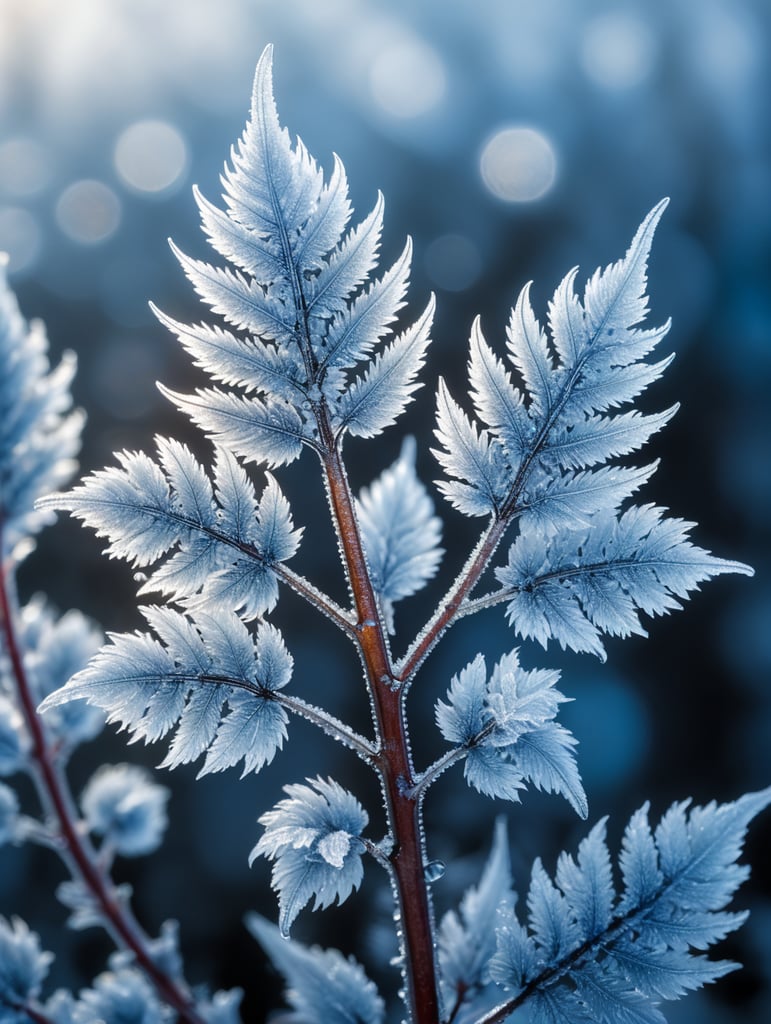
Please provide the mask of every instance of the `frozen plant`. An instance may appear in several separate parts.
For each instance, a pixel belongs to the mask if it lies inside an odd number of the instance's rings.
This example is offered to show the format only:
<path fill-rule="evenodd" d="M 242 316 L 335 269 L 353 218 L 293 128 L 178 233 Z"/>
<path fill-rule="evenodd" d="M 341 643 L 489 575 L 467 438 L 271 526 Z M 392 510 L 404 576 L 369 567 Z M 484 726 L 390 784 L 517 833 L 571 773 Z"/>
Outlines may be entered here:
<path fill-rule="evenodd" d="M 164 764 L 171 768 L 201 759 L 200 775 L 238 765 L 247 774 L 272 761 L 287 740 L 290 715 L 300 715 L 355 752 L 380 781 L 388 827 L 385 837 L 369 834 L 369 815 L 354 793 L 324 776 L 289 783 L 278 805 L 264 813 L 253 855 L 271 859 L 279 928 L 253 915 L 248 924 L 286 978 L 294 1018 L 308 1024 L 377 1024 L 387 1018 L 384 1001 L 357 962 L 286 939 L 298 914 L 351 897 L 369 862 L 388 873 L 393 890 L 405 1017 L 412 1024 L 484 1024 L 525 1018 L 537 1024 L 661 1022 L 659 1004 L 716 979 L 736 966 L 701 953 L 743 922 L 745 915 L 725 909 L 748 870 L 736 864 L 749 820 L 771 801 L 771 788 L 719 807 L 675 804 L 652 829 L 645 806 L 631 817 L 614 873 L 602 820 L 572 855 L 560 854 L 553 878 L 537 859 L 521 911 L 517 910 L 504 824 L 498 825 L 488 866 L 457 908 L 435 925 L 429 883 L 435 873 L 422 823 L 424 800 L 440 773 L 462 763 L 466 782 L 487 796 L 516 802 L 529 785 L 563 795 L 582 818 L 589 814 L 571 735 L 559 721 L 559 672 L 529 666 L 530 654 L 509 645 L 492 665 L 473 651 L 436 706 L 436 721 L 448 749 L 435 763 L 422 767 L 420 743 L 408 733 L 407 699 L 424 662 L 457 619 L 502 604 L 514 636 L 604 657 L 603 636 L 643 633 L 640 617 L 668 613 L 706 578 L 749 568 L 714 557 L 689 541 L 690 524 L 630 500 L 656 467 L 618 465 L 664 425 L 675 410 L 644 415 L 630 406 L 672 359 L 647 360 L 669 327 L 647 327 L 646 267 L 663 201 L 644 219 L 623 259 L 592 275 L 580 297 L 571 271 L 555 290 L 544 331 L 524 288 L 511 315 L 504 351 L 491 348 L 476 320 L 469 341 L 469 414 L 439 381 L 435 455 L 445 474 L 438 488 L 458 513 L 483 520 L 478 540 L 429 620 L 403 638 L 397 606 L 436 574 L 442 560 L 440 524 L 407 440 L 397 461 L 357 497 L 352 492 L 342 452 L 347 435 L 372 439 L 393 424 L 414 396 L 430 338 L 433 298 L 413 323 L 396 328 L 407 290 L 411 250 L 376 277 L 384 203 L 353 228 L 345 172 L 337 157 L 328 181 L 303 145 L 280 127 L 273 98 L 269 48 L 257 67 L 250 120 L 224 175 L 224 210 L 195 192 L 206 234 L 224 267 L 176 253 L 193 286 L 219 320 L 188 325 L 156 312 L 214 384 L 187 396 L 163 389 L 213 443 L 211 466 L 202 465 L 179 441 L 157 437 L 155 453 L 121 452 L 117 466 L 92 474 L 71 491 L 38 501 L 38 511 L 68 510 L 109 541 L 108 551 L 142 573 L 144 631 L 112 636 L 89 663 L 42 702 L 43 721 L 82 700 L 145 741 L 170 738 Z M 280 631 L 267 620 L 284 584 L 339 627 L 359 657 L 374 719 L 368 736 L 292 692 L 292 657 Z M 278 468 L 308 452 L 317 457 L 348 585 L 349 605 L 342 606 L 289 565 L 303 538 L 275 477 L 246 467 Z M 159 840 L 165 806 L 153 783 L 126 767 L 95 777 L 82 799 L 89 826 L 115 854 L 147 852 Z M 132 947 L 133 961 L 101 977 L 80 998 L 74 1020 L 118 1019 L 120 1006 L 140 1005 L 132 1019 L 159 1020 L 171 1006 L 188 1019 L 226 1020 L 236 999 L 225 992 L 198 1006 L 175 1005 Z M 42 972 L 39 965 L 22 992 L 13 994 L 0 969 L 0 1005 L 35 1009 Z M 160 962 L 175 993 L 186 995 L 178 960 L 167 949 Z M 0 939 L 9 949 L 34 946 L 26 931 L 7 928 Z M 487 569 L 498 582 L 484 591 Z"/>

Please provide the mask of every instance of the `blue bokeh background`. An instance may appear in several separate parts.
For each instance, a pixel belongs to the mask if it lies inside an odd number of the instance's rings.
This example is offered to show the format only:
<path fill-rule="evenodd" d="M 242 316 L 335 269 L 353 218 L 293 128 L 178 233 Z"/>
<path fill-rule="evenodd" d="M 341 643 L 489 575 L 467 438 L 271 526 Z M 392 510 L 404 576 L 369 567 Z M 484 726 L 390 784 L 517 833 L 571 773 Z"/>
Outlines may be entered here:
<path fill-rule="evenodd" d="M 427 380 L 445 374 L 457 394 L 463 389 L 469 325 L 479 311 L 489 340 L 501 347 L 509 307 L 527 279 L 540 315 L 562 273 L 579 262 L 585 274 L 621 255 L 643 215 L 664 194 L 672 198 L 655 243 L 650 277 L 653 317 L 675 321 L 666 349 L 679 353 L 666 378 L 645 397 L 650 409 L 683 402 L 677 417 L 651 446 L 663 464 L 643 495 L 702 525 L 695 536 L 706 548 L 754 564 L 756 578 L 725 577 L 694 598 L 686 612 L 651 624 L 651 638 L 608 643 L 608 663 L 525 647 L 526 665 L 560 665 L 571 703 L 561 717 L 580 739 L 579 759 L 594 819 L 608 813 L 614 843 L 630 813 L 647 798 L 656 817 L 676 798 L 729 799 L 771 781 L 771 337 L 771 7 L 766 0 L 429 0 L 165 0 L 4 0 L 0 6 L 0 248 L 10 252 L 11 279 L 26 314 L 45 318 L 54 350 L 78 351 L 77 400 L 88 412 L 82 468 L 101 468 L 116 448 L 149 448 L 155 432 L 183 436 L 206 451 L 154 387 L 157 378 L 180 390 L 200 382 L 178 347 L 148 312 L 149 298 L 180 319 L 200 317 L 191 291 L 165 243 L 169 235 L 194 256 L 207 255 L 189 188 L 195 182 L 216 202 L 221 165 L 245 120 L 254 65 L 265 43 L 273 42 L 279 116 L 328 169 L 334 150 L 345 162 L 358 215 L 364 216 L 381 188 L 387 201 L 384 259 L 396 257 L 408 232 L 415 239 L 412 310 L 435 289 L 439 307 Z M 193 770 L 177 772 L 169 839 L 160 856 L 125 865 L 140 916 L 156 931 L 164 917 L 178 916 L 191 980 L 245 987 L 247 1020 L 261 1021 L 279 989 L 240 921 L 248 908 L 274 916 L 267 864 L 246 868 L 259 814 L 277 799 L 282 784 L 320 773 L 335 775 L 376 810 L 380 796 L 353 756 L 328 746 L 302 723 L 292 725 L 288 749 L 258 777 L 222 776 L 195 783 Z M 771 1020 L 771 821 L 754 827 L 748 852 L 755 871 L 739 902 L 754 908 L 750 923 L 722 951 L 746 963 L 744 971 L 668 1010 L 671 1021 L 730 1024 Z M 20 581 L 25 595 L 43 587 L 62 609 L 78 606 L 112 630 L 139 626 L 130 571 L 101 557 L 98 541 L 64 522 L 46 533 Z M 2 852 L 0 913 L 21 912 L 59 954 L 51 982 L 84 985 L 102 965 L 109 946 L 97 932 L 63 933 L 63 910 L 49 896 L 59 871 L 48 857 L 21 850 Z M 354 654 L 332 629 L 288 595 L 276 614 L 297 661 L 296 691 L 367 727 Z M 429 850 L 449 866 L 434 892 L 440 912 L 474 879 L 499 806 L 467 791 L 457 771 L 443 776 L 428 800 Z M 441 751 L 431 708 L 450 678 L 479 648 L 493 661 L 512 645 L 500 609 L 458 626 L 427 664 L 411 706 L 417 761 L 425 764 Z M 389 905 L 373 867 L 360 898 L 298 922 L 296 934 L 386 964 Z M 308 456 L 280 475 L 307 536 L 295 566 L 342 598 L 345 593 L 314 465 Z M 530 793 L 509 815 L 516 877 L 523 883 L 537 854 L 551 867 L 562 844 L 574 844 L 585 830 L 562 800 Z M 418 435 L 423 479 L 438 475 L 430 452 L 433 406 L 429 388 L 379 444 L 349 444 L 351 474 L 359 487 L 396 456 L 404 432 Z M 474 541 L 474 526 L 442 506 L 448 555 L 442 579 L 398 610 L 404 648 Z M 127 747 L 112 733 L 76 758 L 72 777 L 82 784 L 100 758 L 158 763 L 160 752 Z M 386 987 L 391 972 L 371 968 Z"/>

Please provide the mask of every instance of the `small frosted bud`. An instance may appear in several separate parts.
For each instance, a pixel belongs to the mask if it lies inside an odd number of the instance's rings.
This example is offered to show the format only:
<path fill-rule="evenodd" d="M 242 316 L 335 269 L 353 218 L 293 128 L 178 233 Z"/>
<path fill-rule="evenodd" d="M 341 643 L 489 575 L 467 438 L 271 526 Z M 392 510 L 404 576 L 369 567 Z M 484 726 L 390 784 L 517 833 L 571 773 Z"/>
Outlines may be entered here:
<path fill-rule="evenodd" d="M 137 766 L 123 764 L 115 766 L 104 766 L 95 773 L 82 794 L 81 804 L 89 829 L 104 838 L 122 856 L 136 856 L 153 852 L 161 843 L 167 823 L 166 811 L 167 789 L 154 783 L 147 771 Z"/>

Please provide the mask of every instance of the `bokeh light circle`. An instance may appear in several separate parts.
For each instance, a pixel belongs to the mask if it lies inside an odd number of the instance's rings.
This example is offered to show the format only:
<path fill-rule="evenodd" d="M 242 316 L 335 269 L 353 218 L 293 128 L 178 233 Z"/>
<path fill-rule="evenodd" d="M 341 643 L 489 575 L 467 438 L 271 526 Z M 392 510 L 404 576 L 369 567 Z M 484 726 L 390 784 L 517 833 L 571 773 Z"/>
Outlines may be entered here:
<path fill-rule="evenodd" d="M 180 183 L 188 166 L 188 150 L 185 140 L 177 129 L 167 122 L 159 120 L 143 120 L 132 124 L 122 132 L 116 143 L 114 153 L 114 164 L 119 177 L 129 187 L 141 193 L 161 193 Z"/>
<path fill-rule="evenodd" d="M 82 179 L 72 184 L 62 192 L 56 206 L 56 218 L 61 230 L 72 240 L 83 245 L 94 245 L 105 241 L 114 234 L 118 227 L 121 217 L 121 203 L 115 193 L 104 183 L 94 179 Z"/>
<path fill-rule="evenodd" d="M 382 50 L 374 60 L 369 73 L 371 93 L 378 106 L 386 113 L 395 118 L 404 119 L 414 118 L 427 113 L 439 104 L 446 92 L 446 74 L 443 62 L 437 53 L 429 46 L 417 39 L 409 39 L 394 43 Z"/>
<path fill-rule="evenodd" d="M 542 132 L 527 126 L 510 126 L 497 131 L 486 143 L 480 156 L 480 171 L 484 184 L 493 195 L 506 202 L 530 202 L 543 197 L 553 186 L 557 173 L 557 159 L 553 145 Z"/>
<path fill-rule="evenodd" d="M 617 12 L 603 15 L 590 21 L 584 32 L 581 44 L 581 62 L 586 75 L 600 86 L 612 91 L 630 89 L 643 83 L 651 74 L 656 60 L 656 43 L 651 31 L 643 20 L 631 13 Z"/>

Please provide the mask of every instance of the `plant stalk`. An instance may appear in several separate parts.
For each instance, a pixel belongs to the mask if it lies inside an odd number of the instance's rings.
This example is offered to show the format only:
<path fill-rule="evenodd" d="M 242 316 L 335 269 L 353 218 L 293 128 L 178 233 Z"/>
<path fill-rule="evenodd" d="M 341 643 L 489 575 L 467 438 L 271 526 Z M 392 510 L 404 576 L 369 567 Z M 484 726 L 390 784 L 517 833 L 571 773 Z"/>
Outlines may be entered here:
<path fill-rule="evenodd" d="M 153 984 L 162 1000 L 172 1007 L 185 1024 L 204 1024 L 189 993 L 157 965 L 149 951 L 147 937 L 129 909 L 117 897 L 111 880 L 103 874 L 89 840 L 78 827 L 78 818 L 68 785 L 57 766 L 36 708 L 14 624 L 15 618 L 10 591 L 10 573 L 4 565 L 0 565 L 0 625 L 15 682 L 20 708 L 32 743 L 31 756 L 35 770 L 31 773 L 41 802 L 46 812 L 56 821 L 62 843 L 57 850 L 74 877 L 79 878 L 92 895 L 103 915 L 106 928 L 117 945 L 132 952 L 137 964 Z M 2 536 L 0 531 L 0 552 L 2 548 Z"/>
<path fill-rule="evenodd" d="M 365 671 L 380 743 L 375 763 L 382 784 L 389 830 L 394 839 L 394 847 L 388 857 L 399 916 L 399 937 L 402 950 L 406 1001 L 412 1024 L 439 1024 L 440 1009 L 434 948 L 434 920 L 424 871 L 425 853 L 423 836 L 421 802 L 412 793 L 416 781 L 409 748 L 403 691 L 394 685 L 394 674 L 384 626 L 366 562 L 347 475 L 324 408 L 317 415 L 324 448 L 322 459 L 331 506 L 344 554 L 349 584 L 358 618 L 357 632 L 359 649 Z"/>

